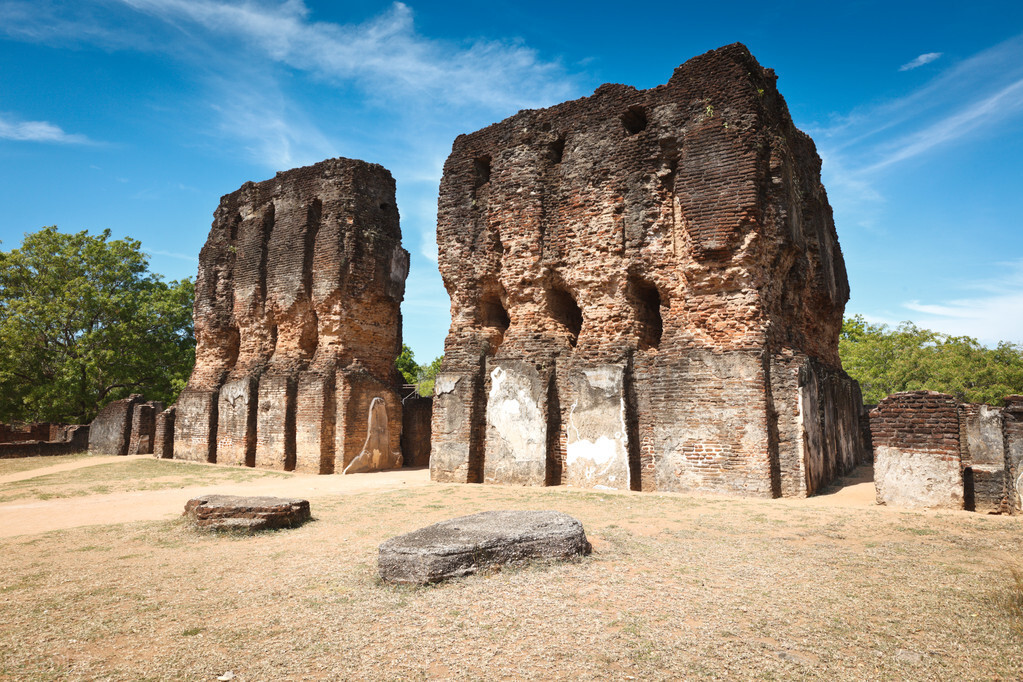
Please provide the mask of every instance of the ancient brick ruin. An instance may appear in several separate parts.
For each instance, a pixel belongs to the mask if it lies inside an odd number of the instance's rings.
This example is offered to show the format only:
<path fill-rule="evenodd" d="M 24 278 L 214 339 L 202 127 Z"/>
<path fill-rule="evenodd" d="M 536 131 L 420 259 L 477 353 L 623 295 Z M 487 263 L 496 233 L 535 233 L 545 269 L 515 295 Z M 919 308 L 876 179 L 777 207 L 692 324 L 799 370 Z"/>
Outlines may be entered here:
<path fill-rule="evenodd" d="M 152 454 L 153 450 L 153 438 L 156 414 L 163 410 L 163 404 L 157 401 L 145 401 L 141 394 L 133 394 L 127 398 L 113 401 L 105 406 L 97 415 L 90 426 L 88 451 L 93 454 L 118 455 Z"/>
<path fill-rule="evenodd" d="M 914 391 L 889 395 L 870 412 L 870 424 L 874 453 L 874 476 L 878 503 L 906 507 L 965 509 L 991 513 L 1012 513 L 1020 511 L 1021 465 L 1023 461 L 1023 396 L 1007 396 L 1005 408 L 984 405 L 959 403 L 953 396 L 929 391 Z"/>
<path fill-rule="evenodd" d="M 400 465 L 401 404 L 396 389 L 398 376 L 393 364 L 401 345 L 400 306 L 410 259 L 402 248 L 392 175 L 380 165 L 339 158 L 280 173 L 266 182 L 248 183 L 222 199 L 201 255 L 195 301 L 196 364 L 188 385 L 178 400 L 173 420 L 174 458 L 318 473 L 366 471 Z"/>
<path fill-rule="evenodd" d="M 88 450 L 90 425 L 78 425 L 43 422 L 14 425 L 0 423 L 0 459 L 5 459 L 72 454 Z"/>
<path fill-rule="evenodd" d="M 624 85 L 603 85 L 590 97 L 520 114 L 455 141 L 441 183 L 438 222 L 439 267 L 452 301 L 452 319 L 433 409 L 432 478 L 439 481 L 490 482 L 674 491 L 713 491 L 753 496 L 810 495 L 867 457 L 861 436 L 859 386 L 843 372 L 836 351 L 849 286 L 813 141 L 794 127 L 772 71 L 763 67 L 738 43 L 697 57 L 678 68 L 667 84 L 643 91 Z"/>

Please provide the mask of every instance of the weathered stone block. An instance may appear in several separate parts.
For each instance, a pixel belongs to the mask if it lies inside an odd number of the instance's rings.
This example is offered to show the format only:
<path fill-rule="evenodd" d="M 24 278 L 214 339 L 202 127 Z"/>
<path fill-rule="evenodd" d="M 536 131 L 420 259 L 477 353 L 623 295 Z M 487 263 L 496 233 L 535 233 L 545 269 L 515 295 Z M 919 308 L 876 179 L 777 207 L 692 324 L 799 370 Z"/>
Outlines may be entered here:
<path fill-rule="evenodd" d="M 209 530 L 226 530 L 255 531 L 298 526 L 311 518 L 309 501 L 300 499 L 256 496 L 207 495 L 189 500 L 186 504 L 184 513 L 196 527 Z"/>
<path fill-rule="evenodd" d="M 127 455 L 130 442 L 132 418 L 135 406 L 143 402 L 141 395 L 133 394 L 129 398 L 113 401 L 101 410 L 90 426 L 89 439 L 89 452 L 93 454 L 120 455 Z"/>
<path fill-rule="evenodd" d="M 155 420 L 155 427 L 153 453 L 156 458 L 169 459 L 173 457 L 174 445 L 174 429 L 176 408 L 172 406 L 156 415 Z"/>
<path fill-rule="evenodd" d="M 601 365 L 590 368 L 575 368 L 569 374 L 573 400 L 568 412 L 565 478 L 567 484 L 581 487 L 620 490 L 628 490 L 630 486 L 629 448 L 624 380 L 624 367 L 615 365 Z"/>
<path fill-rule="evenodd" d="M 255 467 L 290 471 L 296 468 L 295 400 L 297 387 L 295 378 L 289 375 L 273 374 L 263 374 L 259 381 L 256 428 Z"/>
<path fill-rule="evenodd" d="M 428 526 L 413 532 L 390 539 L 379 545 L 378 568 L 381 580 L 397 583 L 427 584 L 474 573 L 486 567 L 532 560 L 563 560 L 589 554 L 591 546 L 580 523 L 564 513 L 553 511 L 491 511 L 460 517 Z"/>
<path fill-rule="evenodd" d="M 964 491 L 958 458 L 944 459 L 941 453 L 907 450 L 885 446 L 875 447 L 874 477 L 878 503 L 909 508 L 935 508 L 962 509 Z"/>
<path fill-rule="evenodd" d="M 455 372 L 442 372 L 435 378 L 434 399 L 431 432 L 432 439 L 430 465 L 432 480 L 444 482 L 480 482 L 482 475 L 478 455 L 482 447 L 481 437 L 483 419 L 478 414 L 478 405 L 482 400 L 479 373 Z"/>
<path fill-rule="evenodd" d="M 874 447 L 874 479 L 878 503 L 896 506 L 962 509 L 964 505 L 964 491 L 960 447 L 960 427 L 957 402 L 952 396 L 928 391 L 896 393 L 882 400 L 870 414 L 872 438 Z"/>
<path fill-rule="evenodd" d="M 296 402 L 296 463 L 295 470 L 302 473 L 323 474 L 334 473 L 334 452 L 336 413 L 334 372 L 323 373 L 314 371 L 300 373 L 297 387 Z"/>
<path fill-rule="evenodd" d="M 174 432 L 173 446 L 175 459 L 179 459 L 200 462 L 216 462 L 217 454 L 218 390 L 209 390 L 191 389 L 186 387 L 179 396 L 175 409 Z"/>
<path fill-rule="evenodd" d="M 483 482 L 528 485 L 545 485 L 547 478 L 548 455 L 547 404 L 550 377 L 543 377 L 530 363 L 515 361 L 493 362 L 488 362 L 489 385 L 486 418 L 486 458 L 484 463 Z"/>
<path fill-rule="evenodd" d="M 255 377 L 247 377 L 224 384 L 219 391 L 217 435 L 217 463 L 233 465 L 255 466 L 256 411 L 258 399 L 257 392 L 257 381 Z"/>

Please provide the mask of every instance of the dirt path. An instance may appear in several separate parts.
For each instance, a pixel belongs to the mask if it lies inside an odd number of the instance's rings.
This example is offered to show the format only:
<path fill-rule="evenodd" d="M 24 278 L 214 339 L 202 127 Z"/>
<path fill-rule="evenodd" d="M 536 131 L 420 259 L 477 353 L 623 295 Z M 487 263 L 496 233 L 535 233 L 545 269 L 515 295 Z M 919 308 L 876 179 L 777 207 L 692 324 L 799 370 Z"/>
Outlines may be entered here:
<path fill-rule="evenodd" d="M 133 456 L 95 456 L 79 460 L 46 467 L 33 469 L 6 475 L 0 477 L 0 484 L 15 482 L 43 476 L 55 473 L 59 473 L 87 467 L 139 459 L 151 459 L 152 455 L 137 455 Z"/>
<path fill-rule="evenodd" d="M 78 527 L 172 518 L 180 515 L 187 500 L 205 494 L 269 495 L 313 499 L 319 497 L 430 485 L 429 470 L 423 468 L 338 476 L 322 476 L 294 474 L 285 479 L 277 478 L 235 483 L 224 483 L 164 490 L 129 492 L 4 504 L 0 505 L 0 537 L 10 537 Z M 875 497 L 871 468 L 862 467 L 842 481 L 842 485 L 823 494 L 806 499 L 782 499 L 775 502 L 790 506 L 875 507 Z M 0 484 L 13 482 L 93 466 L 149 457 L 142 455 L 133 457 L 95 457 L 0 477 Z M 624 495 L 634 494 L 623 490 Z"/>
<path fill-rule="evenodd" d="M 294 475 L 285 479 L 274 478 L 248 482 L 219 484 L 152 491 L 144 491 L 6 504 L 0 505 L 0 537 L 34 534 L 83 526 L 112 524 L 177 517 L 181 514 L 188 499 L 205 494 L 266 495 L 309 498 L 430 485 L 428 469 L 403 469 L 392 471 L 336 476 Z M 12 475 L 0 483 L 114 461 L 124 461 L 126 457 L 101 457 Z"/>

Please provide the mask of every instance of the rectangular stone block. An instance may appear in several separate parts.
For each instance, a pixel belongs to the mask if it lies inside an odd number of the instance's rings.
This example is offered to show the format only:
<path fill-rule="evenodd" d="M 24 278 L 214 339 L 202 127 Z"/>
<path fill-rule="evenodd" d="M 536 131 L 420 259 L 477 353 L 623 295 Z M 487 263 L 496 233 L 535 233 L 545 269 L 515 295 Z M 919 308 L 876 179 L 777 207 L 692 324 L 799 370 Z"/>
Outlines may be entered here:
<path fill-rule="evenodd" d="M 140 395 L 133 395 L 128 398 L 114 401 L 110 403 L 102 409 L 93 421 L 90 427 L 89 444 L 89 452 L 93 454 L 120 455 L 127 455 L 130 443 L 132 419 L 135 405 L 139 404 L 142 400 Z"/>
<path fill-rule="evenodd" d="M 480 394 L 480 378 L 478 373 L 462 372 L 442 372 L 436 376 L 431 427 L 432 439 L 430 461 L 431 479 L 440 482 L 480 482 L 482 474 L 480 463 L 481 445 L 477 427 L 482 420 L 479 414 Z"/>
<path fill-rule="evenodd" d="M 153 404 L 136 404 L 133 409 L 131 432 L 128 454 L 132 455 L 147 454 L 153 454 L 153 438 L 155 431 L 156 410 Z"/>
<path fill-rule="evenodd" d="M 254 466 L 255 461 L 256 412 L 258 397 L 257 381 L 255 377 L 245 377 L 225 384 L 221 387 L 218 404 L 217 447 L 217 463 L 246 466 Z"/>
<path fill-rule="evenodd" d="M 910 508 L 930 508 L 963 509 L 964 489 L 958 456 L 950 456 L 946 453 L 923 450 L 914 450 L 885 445 L 875 446 L 874 477 L 878 503 Z"/>
<path fill-rule="evenodd" d="M 213 463 L 217 460 L 218 391 L 190 389 L 186 388 L 181 393 L 176 404 L 176 411 L 174 423 L 174 459 Z"/>
<path fill-rule="evenodd" d="M 173 458 L 175 413 L 176 411 L 175 406 L 163 411 L 156 415 L 153 452 L 154 456 L 158 458 L 168 459 Z"/>
<path fill-rule="evenodd" d="M 569 372 L 573 401 L 569 409 L 567 423 L 563 425 L 567 432 L 567 446 L 565 466 L 565 480 L 568 485 L 590 488 L 618 490 L 630 490 L 629 450 L 624 379 L 624 367 L 619 365 L 601 365 L 590 368 L 576 368 Z"/>
<path fill-rule="evenodd" d="M 295 438 L 296 442 L 295 471 L 304 473 L 321 474 L 335 473 L 333 467 L 336 413 L 334 372 L 321 373 L 314 371 L 307 371 L 299 375 L 297 386 L 295 416 Z"/>
<path fill-rule="evenodd" d="M 525 485 L 545 485 L 547 477 L 548 455 L 548 421 L 547 406 L 550 377 L 542 377 L 531 363 L 522 361 L 488 361 L 489 387 L 486 414 L 486 454 L 483 466 L 483 482 Z"/>
<path fill-rule="evenodd" d="M 255 467 L 291 471 L 296 467 L 295 412 L 296 379 L 289 375 L 275 375 L 265 374 L 259 379 L 256 430 Z"/>
<path fill-rule="evenodd" d="M 657 491 L 713 492 L 755 497 L 773 497 L 770 443 L 767 420 L 766 378 L 761 354 L 754 352 L 715 353 L 699 350 L 686 353 L 677 358 L 666 358 L 650 365 L 637 365 L 636 391 L 638 399 L 639 434 L 649 452 L 655 471 Z"/>

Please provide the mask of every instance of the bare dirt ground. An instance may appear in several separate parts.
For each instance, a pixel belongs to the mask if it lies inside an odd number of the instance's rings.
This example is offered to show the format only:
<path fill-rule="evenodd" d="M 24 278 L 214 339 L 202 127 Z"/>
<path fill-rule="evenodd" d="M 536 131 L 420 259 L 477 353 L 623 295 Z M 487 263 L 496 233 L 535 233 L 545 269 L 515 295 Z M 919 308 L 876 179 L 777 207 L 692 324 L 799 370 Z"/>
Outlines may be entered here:
<path fill-rule="evenodd" d="M 349 477 L 306 477 L 228 468 L 120 458 L 61 470 L 35 469 L 37 476 L 14 480 L 0 467 L 0 641 L 0 679 L 216 679 L 231 670 L 236 680 L 323 679 L 812 679 L 942 680 L 1023 678 L 1023 639 L 1013 632 L 1002 602 L 1023 553 L 1022 519 L 957 512 L 914 512 L 874 506 L 868 470 L 835 493 L 807 500 L 750 500 L 715 497 L 430 484 L 421 470 Z M 435 521 L 483 509 L 557 508 L 583 521 L 595 554 L 576 563 L 507 569 L 427 588 L 380 585 L 375 573 L 376 547 L 384 539 Z M 299 495 L 311 499 L 314 521 L 296 529 L 248 536 L 197 534 L 177 516 L 189 495 L 209 490 Z M 127 507 L 80 525 L 85 510 L 99 499 L 133 501 L 134 513 Z M 33 515 L 62 530 L 10 530 Z"/>

